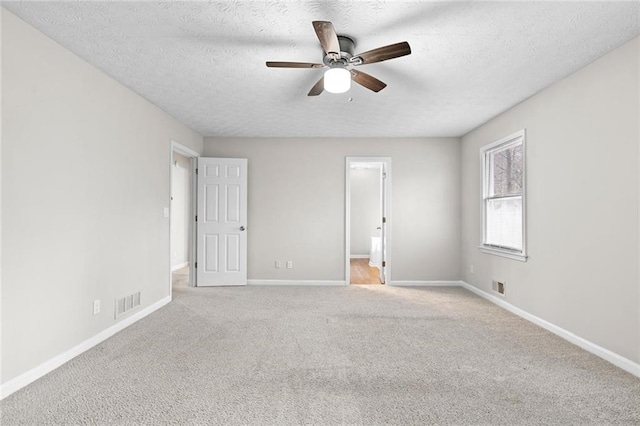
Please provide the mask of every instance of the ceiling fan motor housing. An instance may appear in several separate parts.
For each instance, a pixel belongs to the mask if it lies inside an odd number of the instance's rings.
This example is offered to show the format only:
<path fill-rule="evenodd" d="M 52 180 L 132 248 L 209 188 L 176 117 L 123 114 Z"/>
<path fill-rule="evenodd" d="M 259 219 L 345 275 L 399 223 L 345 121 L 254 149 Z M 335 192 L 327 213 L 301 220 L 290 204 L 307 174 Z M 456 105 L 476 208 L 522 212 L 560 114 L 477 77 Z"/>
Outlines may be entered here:
<path fill-rule="evenodd" d="M 326 66 L 332 66 L 339 65 L 346 66 L 350 60 L 353 56 L 355 51 L 355 41 L 351 38 L 347 36 L 339 35 L 337 36 L 340 48 L 340 58 L 336 60 L 331 54 L 325 54 L 323 61 Z"/>

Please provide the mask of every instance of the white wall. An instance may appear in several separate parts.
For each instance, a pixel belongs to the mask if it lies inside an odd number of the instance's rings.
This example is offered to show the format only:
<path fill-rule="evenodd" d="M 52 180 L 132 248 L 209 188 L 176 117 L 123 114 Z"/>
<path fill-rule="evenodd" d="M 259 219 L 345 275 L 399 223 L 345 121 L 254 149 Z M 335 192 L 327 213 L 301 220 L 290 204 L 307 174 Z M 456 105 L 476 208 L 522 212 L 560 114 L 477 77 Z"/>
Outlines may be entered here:
<path fill-rule="evenodd" d="M 639 90 L 638 39 L 635 39 L 462 137 L 462 252 L 463 280 L 489 293 L 492 279 L 507 280 L 507 302 L 633 361 L 640 362 L 639 286 L 638 261 L 639 204 L 638 185 Z M 527 219 L 529 260 L 525 263 L 481 253 L 478 249 L 481 239 L 481 189 L 479 147 L 523 128 L 527 130 Z M 475 274 L 470 273 L 470 265 L 475 265 Z"/>
<path fill-rule="evenodd" d="M 380 169 L 350 169 L 351 213 L 350 230 L 351 234 L 350 245 L 351 255 L 370 255 L 371 236 L 380 236 L 380 231 L 376 228 L 381 226 L 381 208 Z"/>
<path fill-rule="evenodd" d="M 638 228 L 638 255 L 636 259 L 638 268 L 638 331 L 638 362 L 640 362 L 640 170 L 638 176 L 638 215 L 638 219 L 639 223 Z M 636 47 L 638 61 L 640 61 L 640 40 L 636 39 L 635 43 Z M 638 140 L 639 139 L 638 143 L 640 146 L 640 118 L 637 121 Z M 639 105 L 638 107 L 640 110 L 640 82 L 637 86 L 637 93 Z M 637 81 L 640 81 L 640 62 L 637 69 Z M 640 169 L 640 147 L 638 150 L 638 163 Z"/>
<path fill-rule="evenodd" d="M 392 156 L 392 220 L 390 224 L 392 259 L 391 280 L 458 280 L 460 276 L 460 168 L 460 140 L 453 138 L 395 139 L 379 138 L 339 139 L 309 138 L 205 138 L 205 156 L 248 158 L 248 278 L 253 279 L 345 280 L 345 156 Z M 294 260 L 294 270 L 274 269 L 274 260 Z"/>
<path fill-rule="evenodd" d="M 113 325 L 115 298 L 141 290 L 143 308 L 169 296 L 169 220 L 163 217 L 163 207 L 169 207 L 170 161 L 171 138 L 196 150 L 202 150 L 202 137 L 145 100 L 63 48 L 4 9 L 2 16 L 2 314 L 2 383 L 6 382 L 77 345 Z M 93 316 L 91 303 L 97 299 L 102 301 L 102 313 Z"/>
<path fill-rule="evenodd" d="M 3 29 L 3 13 L 4 9 L 0 6 L 0 321 L 2 320 L 2 275 L 3 277 L 2 268 L 2 193 L 2 142 L 3 138 L 2 123 L 2 101 L 3 97 L 2 82 L 2 61 L 3 55 L 2 49 L 3 43 L 2 39 Z M 2 348 L 2 326 L 0 322 L 0 384 L 2 381 L 2 367 L 3 363 Z"/>
<path fill-rule="evenodd" d="M 189 223 L 188 219 L 189 211 L 189 206 L 191 197 L 190 190 L 190 159 L 175 152 L 173 154 L 174 165 L 172 168 L 172 180 L 171 189 L 172 193 L 171 210 L 171 268 L 184 266 L 188 261 L 189 245 Z"/>

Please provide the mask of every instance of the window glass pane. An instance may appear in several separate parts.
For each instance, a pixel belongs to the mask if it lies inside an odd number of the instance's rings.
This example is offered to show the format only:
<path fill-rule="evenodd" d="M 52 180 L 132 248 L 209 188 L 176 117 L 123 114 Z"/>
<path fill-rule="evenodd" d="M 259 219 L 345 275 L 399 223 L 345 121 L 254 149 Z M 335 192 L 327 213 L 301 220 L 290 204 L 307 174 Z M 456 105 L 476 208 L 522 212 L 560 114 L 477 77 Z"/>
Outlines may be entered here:
<path fill-rule="evenodd" d="M 504 199 L 498 199 L 486 200 L 486 239 L 485 244 L 522 250 L 522 197 L 511 197 Z"/>
<path fill-rule="evenodd" d="M 523 155 L 522 142 L 507 148 L 492 152 L 488 154 L 489 187 L 488 195 L 491 197 L 497 196 L 522 195 L 523 171 Z"/>

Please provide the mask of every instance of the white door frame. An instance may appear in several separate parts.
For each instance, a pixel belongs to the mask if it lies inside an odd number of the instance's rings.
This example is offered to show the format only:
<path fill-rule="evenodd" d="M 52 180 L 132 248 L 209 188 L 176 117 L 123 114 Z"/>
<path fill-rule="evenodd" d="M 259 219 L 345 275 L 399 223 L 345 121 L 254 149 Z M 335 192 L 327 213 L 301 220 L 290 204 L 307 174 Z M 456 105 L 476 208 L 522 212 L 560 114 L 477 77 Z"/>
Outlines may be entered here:
<path fill-rule="evenodd" d="M 386 170 L 386 185 L 382 185 L 382 191 L 386 190 L 385 198 L 386 222 L 386 241 L 385 254 L 383 258 L 386 262 L 386 285 L 390 285 L 391 281 L 391 234 L 392 236 L 391 227 L 392 223 L 391 216 L 391 190 L 392 188 L 391 157 L 346 157 L 345 180 L 345 284 L 350 286 L 350 244 L 351 228 L 350 224 L 351 220 L 351 202 L 350 204 L 351 195 L 350 172 L 352 164 L 361 163 L 384 163 Z"/>
<path fill-rule="evenodd" d="M 170 161 L 169 165 L 170 169 L 169 202 L 169 263 L 169 293 L 172 298 L 171 245 L 171 217 L 173 213 L 171 210 L 172 206 L 171 199 L 172 195 L 174 152 L 191 159 L 191 165 L 190 194 L 190 200 L 189 211 L 187 217 L 189 217 L 189 236 L 190 240 L 188 257 L 189 269 L 189 286 L 193 288 L 196 284 L 196 276 L 194 271 L 194 267 L 196 252 L 196 238 L 195 217 L 197 198 L 196 176 L 195 173 L 197 158 L 201 156 L 199 153 L 171 139 L 170 150 Z"/>

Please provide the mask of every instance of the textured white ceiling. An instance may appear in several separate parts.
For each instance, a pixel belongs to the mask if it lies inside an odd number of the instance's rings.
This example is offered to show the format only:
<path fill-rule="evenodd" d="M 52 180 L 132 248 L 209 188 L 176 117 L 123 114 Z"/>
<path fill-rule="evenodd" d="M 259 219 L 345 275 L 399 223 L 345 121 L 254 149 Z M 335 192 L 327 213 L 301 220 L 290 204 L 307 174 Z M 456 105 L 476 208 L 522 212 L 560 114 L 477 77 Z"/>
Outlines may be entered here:
<path fill-rule="evenodd" d="M 459 136 L 634 37 L 640 34 L 639 2 L 521 2 L 331 1 L 108 2 L 104 1 L 75 2 L 2 2 L 3 6 L 72 51 L 205 136 L 324 137 L 390 137 Z M 389 84 L 377 95 L 355 84 L 347 95 L 305 96 L 322 74 L 322 69 L 267 69 L 265 60 L 321 62 L 322 52 L 310 21 L 331 20 L 338 32 L 355 38 L 357 52 L 407 40 L 414 52 L 409 56 L 359 68 Z"/>

